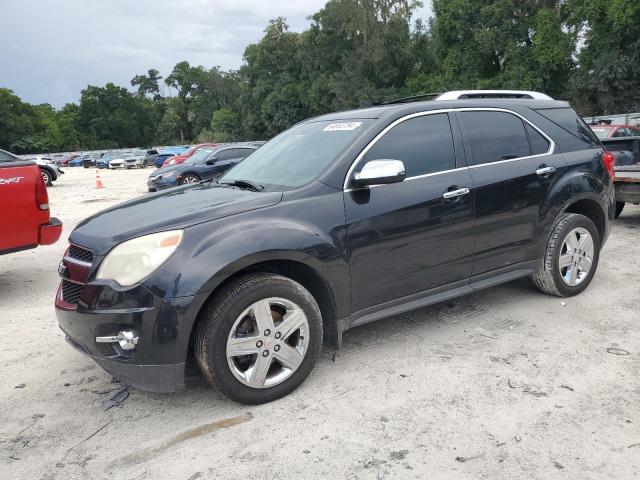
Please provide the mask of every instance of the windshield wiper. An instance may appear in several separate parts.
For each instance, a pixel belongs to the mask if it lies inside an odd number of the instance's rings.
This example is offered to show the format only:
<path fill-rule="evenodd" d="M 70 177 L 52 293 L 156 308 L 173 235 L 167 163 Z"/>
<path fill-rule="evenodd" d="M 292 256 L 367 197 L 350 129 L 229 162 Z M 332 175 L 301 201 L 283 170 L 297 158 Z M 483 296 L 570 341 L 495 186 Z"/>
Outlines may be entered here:
<path fill-rule="evenodd" d="M 239 179 L 241 180 L 235 180 L 228 182 L 219 182 L 220 184 L 234 186 L 241 188 L 247 188 L 257 192 L 264 191 L 264 186 L 260 185 L 249 180 Z"/>

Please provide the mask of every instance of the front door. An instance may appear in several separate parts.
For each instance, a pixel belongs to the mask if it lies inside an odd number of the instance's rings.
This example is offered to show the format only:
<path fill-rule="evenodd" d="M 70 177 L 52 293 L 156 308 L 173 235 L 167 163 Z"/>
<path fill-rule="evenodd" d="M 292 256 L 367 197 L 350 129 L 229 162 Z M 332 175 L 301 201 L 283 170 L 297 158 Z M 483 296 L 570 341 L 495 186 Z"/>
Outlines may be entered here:
<path fill-rule="evenodd" d="M 352 314 L 382 304 L 449 284 L 466 283 L 471 273 L 474 241 L 473 226 L 473 187 L 469 171 L 461 157 L 462 149 L 457 128 L 452 131 L 449 113 L 426 113 L 399 121 L 368 148 L 357 164 L 354 173 L 359 172 L 365 163 L 372 160 L 386 159 L 401 160 L 405 166 L 406 178 L 403 182 L 354 190 L 346 189 L 344 195 L 351 280 Z"/>

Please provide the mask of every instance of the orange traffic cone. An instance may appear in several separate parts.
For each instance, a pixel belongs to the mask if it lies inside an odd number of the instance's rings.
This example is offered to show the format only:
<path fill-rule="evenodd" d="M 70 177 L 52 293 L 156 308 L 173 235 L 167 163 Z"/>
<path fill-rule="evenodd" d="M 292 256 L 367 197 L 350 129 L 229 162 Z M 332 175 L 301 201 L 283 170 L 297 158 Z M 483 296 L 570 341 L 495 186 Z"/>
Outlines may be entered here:
<path fill-rule="evenodd" d="M 99 171 L 96 167 L 96 184 L 95 188 L 98 189 L 100 189 L 105 188 L 102 182 L 99 173 Z"/>

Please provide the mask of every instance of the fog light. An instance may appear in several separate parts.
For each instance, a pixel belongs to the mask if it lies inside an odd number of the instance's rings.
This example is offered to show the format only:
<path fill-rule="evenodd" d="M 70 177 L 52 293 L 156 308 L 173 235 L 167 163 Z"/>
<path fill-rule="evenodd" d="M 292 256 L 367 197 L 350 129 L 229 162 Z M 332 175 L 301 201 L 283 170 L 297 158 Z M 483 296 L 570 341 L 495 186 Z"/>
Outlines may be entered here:
<path fill-rule="evenodd" d="M 139 337 L 135 335 L 133 331 L 120 331 L 117 336 L 110 336 L 96 337 L 96 343 L 118 343 L 123 350 L 127 351 L 134 350 L 138 342 Z"/>

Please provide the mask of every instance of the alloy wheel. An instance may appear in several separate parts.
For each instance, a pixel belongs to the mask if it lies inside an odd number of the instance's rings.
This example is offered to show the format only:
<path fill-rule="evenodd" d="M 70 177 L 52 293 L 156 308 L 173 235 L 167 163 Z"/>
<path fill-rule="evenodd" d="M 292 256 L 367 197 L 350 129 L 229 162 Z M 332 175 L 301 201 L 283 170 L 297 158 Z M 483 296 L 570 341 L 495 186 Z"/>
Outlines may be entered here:
<path fill-rule="evenodd" d="M 271 297 L 256 302 L 243 311 L 234 322 L 227 341 L 226 350 L 227 363 L 233 375 L 242 383 L 253 388 L 268 388 L 280 384 L 294 374 L 304 359 L 309 345 L 309 325 L 307 317 L 300 306 L 283 298 Z"/>
<path fill-rule="evenodd" d="M 563 282 L 567 285 L 573 287 L 578 285 L 586 279 L 592 267 L 595 252 L 594 243 L 590 233 L 585 228 L 577 227 L 570 231 L 566 237 L 560 250 L 559 260 L 558 265 Z"/>

